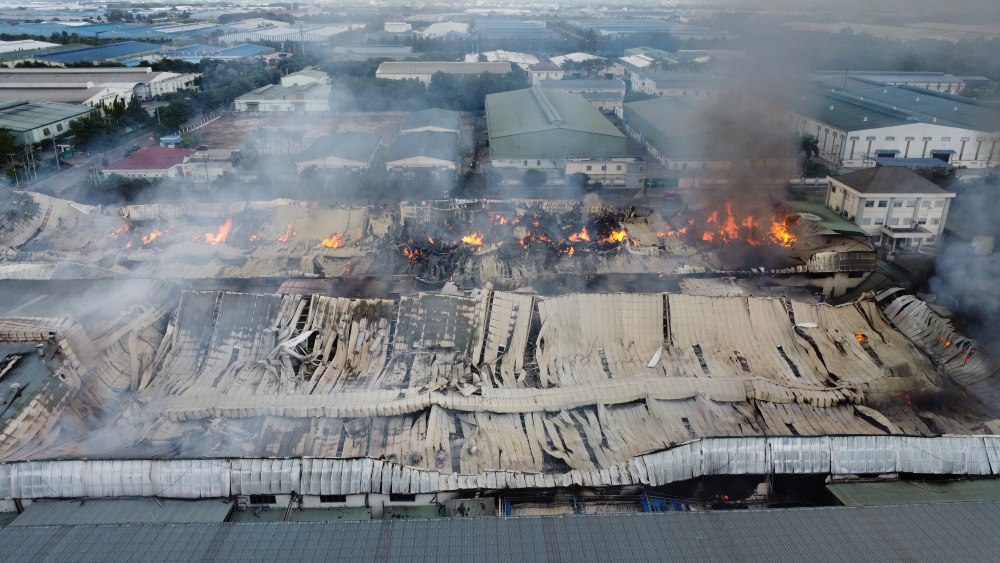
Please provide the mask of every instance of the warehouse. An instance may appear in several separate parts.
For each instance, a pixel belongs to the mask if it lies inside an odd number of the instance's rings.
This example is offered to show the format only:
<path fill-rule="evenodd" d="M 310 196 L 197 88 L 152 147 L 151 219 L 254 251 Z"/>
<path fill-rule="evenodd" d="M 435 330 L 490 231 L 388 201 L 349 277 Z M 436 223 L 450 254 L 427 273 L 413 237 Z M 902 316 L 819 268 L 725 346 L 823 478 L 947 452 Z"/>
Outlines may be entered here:
<path fill-rule="evenodd" d="M 400 130 L 401 134 L 427 131 L 460 133 L 461 116 L 460 112 L 437 108 L 430 108 L 412 112 L 408 115 Z"/>
<path fill-rule="evenodd" d="M 280 84 L 265 85 L 235 99 L 234 104 L 236 111 L 259 112 L 324 112 L 330 109 L 329 101 L 331 89 L 329 76 L 321 71 L 309 68 L 282 76 Z"/>
<path fill-rule="evenodd" d="M 506 74 L 512 71 L 511 63 L 507 62 L 382 62 L 376 72 L 376 78 L 398 80 L 416 79 L 426 84 L 430 84 L 432 76 L 439 72 L 460 76 L 477 75 L 482 73 L 501 74 Z"/>
<path fill-rule="evenodd" d="M 90 63 L 97 64 L 103 62 L 120 62 L 140 56 L 153 55 L 164 49 L 162 45 L 133 41 L 91 47 L 85 47 L 80 49 L 37 55 L 35 58 L 44 62 L 58 66 L 77 63 Z"/>
<path fill-rule="evenodd" d="M 91 106 L 106 105 L 119 100 L 129 104 L 133 96 L 142 101 L 158 96 L 194 88 L 196 79 L 201 75 L 194 73 L 155 72 L 149 67 L 117 68 L 49 68 L 45 69 L 25 68 L 0 70 L 0 101 L 19 99 L 30 99 L 82 104 Z"/>
<path fill-rule="evenodd" d="M 622 121 L 626 133 L 640 144 L 663 165 L 665 177 L 678 179 L 678 186 L 684 188 L 730 184 L 743 177 L 741 170 L 754 170 L 754 181 L 759 182 L 777 179 L 784 181 L 793 174 L 796 164 L 792 143 L 782 136 L 766 131 L 751 131 L 746 128 L 746 115 L 734 116 L 723 111 L 726 105 L 723 101 L 679 96 L 665 96 L 658 98 L 624 104 Z M 750 139 L 746 142 L 734 142 L 733 139 Z"/>
<path fill-rule="evenodd" d="M 458 169 L 458 137 L 454 132 L 434 131 L 423 131 L 403 134 L 396 137 L 389 149 L 386 158 L 386 170 L 403 172 L 422 169 L 455 174 Z"/>
<path fill-rule="evenodd" d="M 768 110 L 771 116 L 799 135 L 811 135 L 817 139 L 820 157 L 838 166 L 848 168 L 863 168 L 875 166 L 876 159 L 897 158 L 934 158 L 957 167 L 978 168 L 995 167 L 1000 160 L 1000 111 L 977 100 L 905 85 L 897 86 L 875 80 L 852 76 L 834 83 L 827 83 L 772 103 L 760 99 L 757 103 Z"/>
<path fill-rule="evenodd" d="M 607 187 L 638 187 L 644 176 L 644 166 L 641 160 L 629 151 L 625 136 L 592 105 L 583 96 L 536 88 L 493 94 L 486 96 L 486 118 L 491 151 L 491 166 L 496 175 L 493 181 L 517 185 L 530 169 L 546 174 L 545 184 L 566 185 L 568 176 L 577 173 L 585 174 L 593 182 L 600 182 Z"/>
<path fill-rule="evenodd" d="M 340 170 L 363 170 L 370 167 L 380 143 L 381 136 L 373 133 L 359 132 L 341 132 L 320 137 L 305 151 L 296 160 L 296 168 L 299 173 L 311 168 L 321 171 Z"/>
<path fill-rule="evenodd" d="M 19 145 L 36 143 L 59 137 L 69 133 L 69 123 L 94 111 L 96 109 L 79 105 L 37 100 L 13 100 L 0 103 L 0 127 L 10 130 L 15 139 L 15 143 Z"/>

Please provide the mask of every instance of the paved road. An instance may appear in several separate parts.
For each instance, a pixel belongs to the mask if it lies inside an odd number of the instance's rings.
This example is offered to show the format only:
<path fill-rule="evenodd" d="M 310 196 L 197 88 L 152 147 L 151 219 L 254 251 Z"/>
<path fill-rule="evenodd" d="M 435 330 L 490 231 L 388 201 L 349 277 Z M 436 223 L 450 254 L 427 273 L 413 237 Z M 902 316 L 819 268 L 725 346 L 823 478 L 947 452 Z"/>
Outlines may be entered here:
<path fill-rule="evenodd" d="M 67 189 L 84 181 L 94 166 L 100 169 L 105 158 L 110 163 L 122 159 L 128 148 L 134 145 L 139 145 L 144 147 L 154 145 L 157 137 L 152 133 L 147 133 L 138 137 L 124 141 L 120 146 L 104 151 L 90 153 L 89 155 L 79 155 L 64 160 L 73 166 L 69 168 L 64 168 L 62 172 L 53 175 L 27 187 L 27 189 L 57 196 Z M 47 156 L 51 160 L 51 153 Z"/>

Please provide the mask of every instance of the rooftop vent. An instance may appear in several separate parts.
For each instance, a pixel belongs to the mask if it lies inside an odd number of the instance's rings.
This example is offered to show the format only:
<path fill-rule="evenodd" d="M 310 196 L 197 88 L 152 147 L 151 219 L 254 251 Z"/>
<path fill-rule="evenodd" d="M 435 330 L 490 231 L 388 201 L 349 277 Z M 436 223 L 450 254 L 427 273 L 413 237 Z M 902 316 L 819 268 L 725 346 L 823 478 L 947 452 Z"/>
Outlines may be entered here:
<path fill-rule="evenodd" d="M 833 110 L 835 109 L 834 105 L 830 105 L 829 108 L 829 110 Z"/>
<path fill-rule="evenodd" d="M 864 116 L 863 119 L 864 122 L 868 122 L 868 116 Z"/>

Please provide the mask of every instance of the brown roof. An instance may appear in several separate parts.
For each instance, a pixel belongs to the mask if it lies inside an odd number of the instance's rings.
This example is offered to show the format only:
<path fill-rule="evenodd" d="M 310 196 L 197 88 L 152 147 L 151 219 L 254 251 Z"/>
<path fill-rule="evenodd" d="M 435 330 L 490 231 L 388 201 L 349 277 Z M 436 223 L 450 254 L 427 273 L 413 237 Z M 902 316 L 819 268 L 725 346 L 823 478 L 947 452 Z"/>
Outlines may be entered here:
<path fill-rule="evenodd" d="M 165 170 L 182 163 L 189 156 L 196 152 L 190 149 L 159 147 L 150 147 L 141 150 L 128 157 L 114 163 L 105 169 L 110 170 Z"/>
<path fill-rule="evenodd" d="M 883 167 L 879 166 L 832 177 L 836 180 L 861 193 L 878 194 L 933 194 L 942 195 L 950 193 L 917 173 L 907 168 L 897 167 Z"/>

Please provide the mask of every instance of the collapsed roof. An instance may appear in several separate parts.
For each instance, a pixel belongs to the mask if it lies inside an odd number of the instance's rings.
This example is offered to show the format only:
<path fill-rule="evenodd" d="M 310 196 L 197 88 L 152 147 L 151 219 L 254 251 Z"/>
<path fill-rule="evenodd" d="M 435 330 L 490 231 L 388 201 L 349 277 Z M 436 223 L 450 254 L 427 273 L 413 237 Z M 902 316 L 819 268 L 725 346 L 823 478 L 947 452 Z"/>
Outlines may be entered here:
<path fill-rule="evenodd" d="M 46 395 L 28 409 L 36 419 L 70 418 L 56 437 L 22 424 L 6 431 L 26 449 L 0 441 L 2 459 L 159 459 L 297 457 L 374 459 L 393 467 L 435 472 L 442 479 L 504 471 L 545 476 L 551 487 L 576 472 L 589 475 L 649 463 L 694 441 L 724 438 L 766 440 L 841 435 L 870 436 L 887 448 L 890 438 L 977 434 L 994 419 L 996 364 L 919 301 L 903 297 L 858 302 L 838 307 L 777 299 L 666 294 L 575 294 L 552 298 L 488 290 L 465 295 L 421 294 L 389 300 L 187 291 L 174 314 L 152 308 L 98 340 L 79 333 L 63 348 L 90 351 L 80 363 L 80 391 Z M 50 323 L 4 320 L 0 340 L 31 342 L 53 338 L 42 330 Z M 807 447 L 829 452 L 829 443 L 813 442 Z"/>

